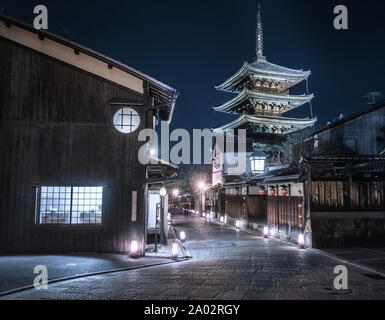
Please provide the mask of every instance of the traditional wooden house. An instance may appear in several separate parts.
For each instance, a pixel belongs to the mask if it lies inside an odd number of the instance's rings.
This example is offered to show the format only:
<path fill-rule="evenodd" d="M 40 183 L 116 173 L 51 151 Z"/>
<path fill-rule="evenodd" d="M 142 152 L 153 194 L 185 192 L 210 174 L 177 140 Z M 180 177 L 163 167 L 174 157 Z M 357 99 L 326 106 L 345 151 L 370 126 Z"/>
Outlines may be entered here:
<path fill-rule="evenodd" d="M 260 227 L 267 226 L 271 236 L 291 241 L 298 242 L 302 234 L 306 246 L 315 248 L 360 245 L 382 245 L 385 239 L 385 157 L 381 146 L 377 147 L 382 135 L 382 129 L 385 122 L 385 103 L 380 103 L 364 111 L 348 117 L 314 132 L 304 143 L 308 147 L 298 163 L 268 171 L 261 175 L 252 177 L 249 181 L 243 180 L 244 189 L 239 185 L 228 186 L 218 207 L 222 214 L 230 210 L 240 213 L 243 207 L 248 215 L 247 225 Z M 258 194 L 265 199 L 265 206 L 256 209 L 251 199 L 252 194 Z M 266 212 L 266 221 L 255 221 L 250 212 L 255 210 L 262 215 Z M 356 140 L 354 145 L 347 143 L 352 136 Z"/>
<path fill-rule="evenodd" d="M 171 121 L 177 95 L 176 90 L 136 70 L 99 53 L 50 33 L 42 31 L 0 14 L 0 147 L 2 154 L 0 161 L 0 252 L 92 251 L 97 252 L 128 252 L 131 244 L 136 240 L 140 252 L 144 253 L 148 216 L 147 194 L 149 173 L 146 166 L 138 162 L 138 151 L 144 142 L 138 142 L 138 134 L 144 128 L 154 128 L 156 120 Z"/>

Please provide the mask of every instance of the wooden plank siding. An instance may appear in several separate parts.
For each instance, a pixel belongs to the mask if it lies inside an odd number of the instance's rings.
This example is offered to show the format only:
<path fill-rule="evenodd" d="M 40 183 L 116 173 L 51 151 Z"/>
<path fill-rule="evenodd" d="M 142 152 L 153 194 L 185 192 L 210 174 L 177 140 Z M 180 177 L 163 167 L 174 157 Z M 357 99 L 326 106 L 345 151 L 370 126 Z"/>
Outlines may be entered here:
<path fill-rule="evenodd" d="M 255 221 L 266 220 L 267 214 L 267 196 L 249 195 L 247 198 L 248 220 L 251 221 Z"/>
<path fill-rule="evenodd" d="M 269 196 L 267 199 L 267 217 L 268 225 L 284 233 L 289 234 L 291 230 L 299 230 L 303 228 L 305 219 L 304 212 L 303 197 L 298 197 L 290 196 L 292 197 Z"/>
<path fill-rule="evenodd" d="M 71 251 L 93 251 L 116 252 L 128 251 L 129 242 L 133 237 L 142 242 L 144 230 L 144 199 L 145 167 L 138 163 L 138 149 L 143 144 L 138 142 L 138 132 L 145 127 L 146 108 L 144 95 L 138 93 L 50 58 L 27 48 L 15 44 L 0 37 L 0 141 L 2 155 L 0 162 L 0 252 Z M 41 184 L 61 185 L 84 184 L 105 184 L 103 195 L 103 224 L 99 226 L 72 226 L 66 225 L 52 226 L 35 224 L 35 216 L 36 194 L 34 186 Z M 131 134 L 121 134 L 113 127 L 112 120 L 113 114 L 121 106 L 111 106 L 110 102 L 118 100 L 124 102 L 144 104 L 133 108 L 141 115 L 140 128 Z M 138 191 L 137 207 L 138 213 L 137 222 L 131 222 L 131 191 Z"/>
<path fill-rule="evenodd" d="M 247 218 L 243 215 L 242 211 L 244 200 L 243 201 L 243 196 L 231 195 L 225 195 L 225 213 L 234 218 Z"/>
<path fill-rule="evenodd" d="M 380 180 L 372 181 L 353 181 L 350 187 L 348 181 L 312 181 L 311 206 L 312 210 L 352 210 L 372 210 L 385 209 L 385 182 Z M 349 188 L 351 188 L 351 193 L 349 192 Z"/>
<path fill-rule="evenodd" d="M 331 128 L 318 134 L 319 144 L 319 148 L 323 148 L 331 145 L 332 144 L 341 146 L 342 145 L 350 148 L 355 152 L 361 155 L 376 155 L 385 149 L 385 139 L 383 129 L 385 126 L 385 107 L 383 107 L 342 124 Z"/>

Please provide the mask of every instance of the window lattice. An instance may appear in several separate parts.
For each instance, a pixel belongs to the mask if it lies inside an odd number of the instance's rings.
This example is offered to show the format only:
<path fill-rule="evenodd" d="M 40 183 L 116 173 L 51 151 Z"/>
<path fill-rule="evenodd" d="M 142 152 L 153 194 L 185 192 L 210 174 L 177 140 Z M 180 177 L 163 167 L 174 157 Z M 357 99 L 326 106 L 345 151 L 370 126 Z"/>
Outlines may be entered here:
<path fill-rule="evenodd" d="M 103 187 L 61 186 L 42 186 L 37 188 L 38 210 L 38 220 L 40 224 L 102 224 L 102 201 Z"/>

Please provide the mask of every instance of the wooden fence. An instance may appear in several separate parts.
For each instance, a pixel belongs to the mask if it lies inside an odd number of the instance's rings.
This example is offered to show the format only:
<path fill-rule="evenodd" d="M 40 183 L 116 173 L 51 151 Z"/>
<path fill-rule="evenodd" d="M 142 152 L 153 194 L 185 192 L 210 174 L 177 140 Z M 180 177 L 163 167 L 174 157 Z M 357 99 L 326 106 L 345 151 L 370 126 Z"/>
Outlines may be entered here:
<path fill-rule="evenodd" d="M 283 232 L 289 233 L 290 229 L 296 229 L 298 230 L 304 227 L 304 205 L 302 197 L 267 197 L 267 210 L 268 224 L 278 229 Z"/>
<path fill-rule="evenodd" d="M 311 206 L 312 210 L 353 210 L 372 210 L 385 209 L 385 181 L 352 181 L 350 184 L 349 181 L 312 181 L 311 188 Z"/>

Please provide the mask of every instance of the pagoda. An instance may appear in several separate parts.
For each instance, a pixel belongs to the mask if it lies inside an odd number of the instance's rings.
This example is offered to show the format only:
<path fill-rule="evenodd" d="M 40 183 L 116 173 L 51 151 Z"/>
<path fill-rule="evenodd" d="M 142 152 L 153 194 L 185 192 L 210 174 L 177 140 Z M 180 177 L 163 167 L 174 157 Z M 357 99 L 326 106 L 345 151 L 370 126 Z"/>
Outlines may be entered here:
<path fill-rule="evenodd" d="M 256 57 L 252 63 L 245 62 L 241 69 L 228 79 L 215 87 L 218 90 L 237 94 L 234 98 L 220 105 L 213 108 L 217 111 L 240 115 L 237 119 L 212 130 L 223 133 L 229 130 L 246 129 L 247 137 L 253 144 L 257 143 L 262 147 L 267 144 L 277 143 L 286 135 L 314 125 L 316 118 L 290 118 L 281 116 L 285 113 L 312 101 L 313 94 L 293 95 L 289 94 L 289 89 L 303 81 L 309 78 L 311 71 L 296 70 L 284 67 L 268 62 L 266 58 L 263 54 L 263 30 L 260 6 L 258 6 L 256 33 Z"/>

